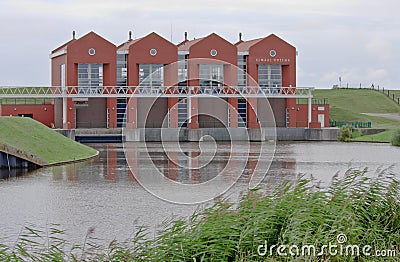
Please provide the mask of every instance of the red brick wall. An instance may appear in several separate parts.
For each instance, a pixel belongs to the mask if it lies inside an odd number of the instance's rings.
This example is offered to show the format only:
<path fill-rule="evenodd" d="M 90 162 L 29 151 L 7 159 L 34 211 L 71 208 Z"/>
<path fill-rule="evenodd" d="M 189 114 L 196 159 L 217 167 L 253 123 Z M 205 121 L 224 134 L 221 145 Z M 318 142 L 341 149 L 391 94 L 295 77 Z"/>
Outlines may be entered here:
<path fill-rule="evenodd" d="M 40 122 L 49 127 L 53 127 L 54 119 L 54 105 L 52 104 L 42 104 L 40 105 L 2 105 L 0 110 L 2 116 L 17 116 L 23 114 L 33 114 L 33 119 L 34 119 Z"/>
<path fill-rule="evenodd" d="M 313 121 L 315 127 L 315 123 L 318 123 L 318 114 L 324 114 L 324 125 L 325 127 L 329 127 L 330 123 L 329 124 L 330 113 L 330 109 L 329 105 L 312 105 L 312 123 Z M 307 124 L 308 118 L 308 105 L 296 105 L 295 109 L 297 112 L 297 117 L 296 126 L 299 127 L 306 127 L 309 125 Z M 324 108 L 324 110 L 318 110 L 321 109 Z M 292 111 L 292 109 L 289 110 Z"/>

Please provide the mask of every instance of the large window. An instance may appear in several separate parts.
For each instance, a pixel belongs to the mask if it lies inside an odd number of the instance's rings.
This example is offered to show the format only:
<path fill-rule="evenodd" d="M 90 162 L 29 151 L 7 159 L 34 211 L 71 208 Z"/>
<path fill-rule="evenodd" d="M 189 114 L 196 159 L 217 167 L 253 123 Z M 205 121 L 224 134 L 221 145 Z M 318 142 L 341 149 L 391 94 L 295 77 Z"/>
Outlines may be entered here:
<path fill-rule="evenodd" d="M 116 74 L 117 80 L 117 86 L 127 86 L 127 55 L 125 54 L 117 54 L 117 70 Z"/>
<path fill-rule="evenodd" d="M 247 84 L 247 76 L 246 78 L 247 70 L 247 64 L 246 59 L 247 61 L 247 56 L 243 55 L 238 55 L 238 86 L 246 86 Z"/>
<path fill-rule="evenodd" d="M 224 82 L 223 68 L 223 64 L 200 64 L 199 67 L 200 72 L 199 73 L 200 82 L 200 86 L 211 86 L 222 87 Z"/>
<path fill-rule="evenodd" d="M 78 86 L 85 87 L 96 87 L 103 86 L 103 65 L 101 64 L 78 64 Z"/>
<path fill-rule="evenodd" d="M 281 65 L 258 65 L 258 85 L 261 87 L 282 87 L 282 74 Z"/>
<path fill-rule="evenodd" d="M 164 84 L 164 71 L 163 64 L 140 64 L 139 67 L 139 77 L 140 85 L 143 86 L 163 86 Z"/>
<path fill-rule="evenodd" d="M 187 127 L 187 116 L 188 118 L 187 111 L 187 99 L 183 98 L 179 98 L 178 103 L 178 126 L 181 127 Z"/>
<path fill-rule="evenodd" d="M 178 55 L 178 80 L 179 86 L 187 86 L 188 82 L 187 79 L 188 81 L 188 55 Z"/>

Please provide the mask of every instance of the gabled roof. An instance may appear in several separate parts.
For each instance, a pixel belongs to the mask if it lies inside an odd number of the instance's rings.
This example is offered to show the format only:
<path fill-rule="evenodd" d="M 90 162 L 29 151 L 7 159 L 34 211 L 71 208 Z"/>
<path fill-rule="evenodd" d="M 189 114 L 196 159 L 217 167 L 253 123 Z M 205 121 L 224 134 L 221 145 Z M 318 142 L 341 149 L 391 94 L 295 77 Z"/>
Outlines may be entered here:
<path fill-rule="evenodd" d="M 107 40 L 93 31 L 90 31 L 90 32 L 77 39 L 74 38 L 58 47 L 51 52 L 51 54 L 53 54 L 59 52 L 65 51 L 69 48 L 67 47 L 70 46 L 81 39 L 82 39 L 92 34 L 93 34 L 107 42 L 112 43 Z"/>
<path fill-rule="evenodd" d="M 201 37 L 203 38 L 193 39 L 195 40 L 190 40 L 183 42 L 178 45 L 178 50 L 181 51 L 187 51 L 195 44 L 196 44 L 206 38 L 207 37 Z"/>
<path fill-rule="evenodd" d="M 123 43 L 116 48 L 119 50 L 129 50 L 129 48 L 131 45 L 136 43 L 143 39 L 143 37 L 136 39 L 131 39 L 126 42 Z"/>
<path fill-rule="evenodd" d="M 208 35 L 208 36 L 192 40 L 186 41 L 186 40 L 178 44 L 178 51 L 189 51 L 190 48 L 200 42 L 212 36 L 215 36 L 223 40 L 227 43 L 231 45 L 233 44 L 229 42 L 228 41 L 217 34 L 216 33 L 212 33 Z"/>
<path fill-rule="evenodd" d="M 267 37 L 250 40 L 248 41 L 244 41 L 237 44 L 238 51 L 241 52 L 245 51 L 249 51 L 249 49 L 253 46 L 257 44 L 261 41 L 265 39 L 273 37 L 276 38 L 285 43 L 288 45 L 292 46 L 292 45 L 282 39 L 274 34 L 271 34 L 267 36 Z"/>
<path fill-rule="evenodd" d="M 129 50 L 130 46 L 131 46 L 137 43 L 146 38 L 151 36 L 155 36 L 163 39 L 169 42 L 169 41 L 165 39 L 161 36 L 154 32 L 151 32 L 151 33 L 143 37 L 136 39 L 132 40 L 132 39 L 118 46 L 117 50 L 120 51 L 125 50 Z"/>
<path fill-rule="evenodd" d="M 54 53 L 64 49 L 64 50 L 68 48 L 66 47 L 73 42 L 77 40 L 75 39 L 71 39 L 71 40 L 63 44 L 52 51 L 51 53 Z"/>
<path fill-rule="evenodd" d="M 238 51 L 240 52 L 245 51 L 249 51 L 250 47 L 256 44 L 265 38 L 257 38 L 259 39 L 255 39 L 247 41 L 243 41 L 238 44 L 237 45 Z"/>

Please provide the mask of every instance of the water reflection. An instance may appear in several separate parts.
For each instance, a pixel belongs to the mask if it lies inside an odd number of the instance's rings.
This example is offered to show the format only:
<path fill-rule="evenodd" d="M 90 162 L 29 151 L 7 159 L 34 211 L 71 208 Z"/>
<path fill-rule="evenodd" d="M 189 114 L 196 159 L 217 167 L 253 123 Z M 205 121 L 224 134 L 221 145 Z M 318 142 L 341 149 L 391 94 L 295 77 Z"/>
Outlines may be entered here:
<path fill-rule="evenodd" d="M 3 237 L 0 242 L 10 241 L 12 243 L 16 240 L 22 227 L 27 224 L 33 224 L 45 227 L 52 223 L 57 223 L 69 233 L 68 238 L 78 243 L 82 241 L 88 228 L 95 226 L 96 236 L 109 241 L 115 238 L 125 240 L 133 231 L 135 225 L 146 225 L 153 229 L 163 221 L 172 216 L 188 216 L 199 206 L 187 206 L 170 204 L 151 195 L 140 186 L 126 163 L 125 156 L 122 144 L 89 144 L 100 151 L 99 157 L 89 161 L 73 164 L 40 169 L 23 176 L 0 180 L 0 196 L 2 202 L 0 231 Z M 295 180 L 301 173 L 310 174 L 327 184 L 336 172 L 344 173 L 349 167 L 362 168 L 368 167 L 372 171 L 398 163 L 400 156 L 400 148 L 384 144 L 364 144 L 328 143 L 323 142 L 307 143 L 300 142 L 296 143 L 279 143 L 271 166 L 261 186 L 265 189 L 272 190 L 284 180 Z M 127 147 L 128 158 L 133 160 L 138 169 L 146 170 L 153 162 L 166 178 L 184 183 L 196 184 L 212 179 L 223 169 L 227 169 L 226 180 L 242 172 L 239 181 L 227 193 L 234 202 L 241 192 L 248 190 L 248 183 L 259 160 L 258 143 L 251 143 L 247 160 L 243 166 L 235 166 L 235 161 L 227 166 L 230 149 L 227 144 L 218 144 L 218 149 L 209 166 L 188 170 L 179 168 L 179 164 L 190 165 L 175 149 L 171 148 L 168 157 L 159 143 L 148 144 L 151 160 L 145 159 L 145 145 L 141 143 L 129 143 Z M 199 156 L 198 145 L 190 143 L 182 145 L 184 154 L 195 159 Z M 192 167 L 201 166 L 201 158 L 191 162 Z M 400 174 L 399 165 L 394 165 L 393 172 Z M 238 160 L 245 154 L 239 150 L 236 154 Z M 8 170 L 2 170 L 2 175 L 8 178 Z"/>

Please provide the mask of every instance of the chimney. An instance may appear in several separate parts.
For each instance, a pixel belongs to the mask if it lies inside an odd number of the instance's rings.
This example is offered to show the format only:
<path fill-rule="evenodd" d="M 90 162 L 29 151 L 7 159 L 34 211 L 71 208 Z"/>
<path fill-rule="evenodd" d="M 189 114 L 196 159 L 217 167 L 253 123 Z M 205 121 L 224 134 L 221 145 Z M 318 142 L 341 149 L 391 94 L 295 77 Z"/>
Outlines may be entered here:
<path fill-rule="evenodd" d="M 187 41 L 187 34 L 188 36 L 187 32 L 184 32 L 184 40 Z"/>
<path fill-rule="evenodd" d="M 242 41 L 242 34 L 243 33 L 239 32 L 239 41 Z"/>
<path fill-rule="evenodd" d="M 129 41 L 132 40 L 132 31 L 129 31 Z"/>
<path fill-rule="evenodd" d="M 75 37 L 76 35 L 75 31 L 72 31 L 72 39 L 75 40 L 76 38 Z"/>

